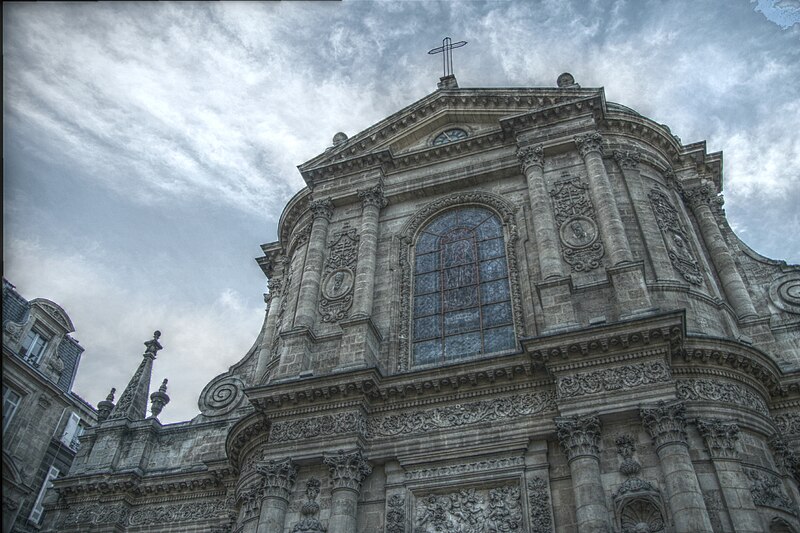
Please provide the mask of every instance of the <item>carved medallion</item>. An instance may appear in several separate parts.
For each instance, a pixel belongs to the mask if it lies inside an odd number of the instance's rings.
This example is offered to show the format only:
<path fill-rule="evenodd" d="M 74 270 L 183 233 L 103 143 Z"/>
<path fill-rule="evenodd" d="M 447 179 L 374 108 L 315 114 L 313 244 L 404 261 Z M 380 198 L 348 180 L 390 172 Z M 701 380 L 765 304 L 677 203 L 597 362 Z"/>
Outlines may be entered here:
<path fill-rule="evenodd" d="M 782 276 L 775 280 L 770 284 L 769 293 L 770 299 L 775 306 L 784 311 L 794 314 L 800 314 L 800 274 L 796 273 L 790 273 Z"/>
<path fill-rule="evenodd" d="M 688 236 L 680 220 L 678 212 L 665 193 L 657 189 L 652 189 L 648 195 L 669 256 L 674 268 L 679 272 L 686 281 L 696 285 L 701 285 L 703 280 L 698 263 L 690 246 Z"/>
<path fill-rule="evenodd" d="M 322 286 L 322 297 L 320 301 L 320 311 L 323 322 L 335 322 L 346 317 L 353 303 L 353 294 L 359 239 L 355 230 L 346 226 L 343 230 L 334 235 L 334 240 L 329 246 L 329 251 L 323 273 Z"/>
<path fill-rule="evenodd" d="M 554 184 L 554 188 L 549 192 L 552 198 L 555 218 L 559 228 L 559 234 L 562 247 L 562 258 L 577 272 L 592 270 L 600 265 L 600 260 L 604 254 L 604 247 L 598 238 L 599 232 L 595 221 L 594 208 L 588 193 L 587 186 L 577 177 L 567 177 Z"/>

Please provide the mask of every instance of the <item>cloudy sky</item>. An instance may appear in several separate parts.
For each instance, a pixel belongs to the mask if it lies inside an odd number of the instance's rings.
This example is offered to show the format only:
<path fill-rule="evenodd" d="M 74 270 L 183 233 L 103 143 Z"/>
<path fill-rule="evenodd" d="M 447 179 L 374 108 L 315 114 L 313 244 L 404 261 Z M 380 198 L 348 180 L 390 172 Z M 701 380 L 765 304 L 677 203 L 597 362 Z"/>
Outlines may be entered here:
<path fill-rule="evenodd" d="M 455 72 L 462 87 L 553 86 L 559 73 L 569 70 L 583 87 L 605 87 L 607 97 L 667 125 L 686 143 L 707 140 L 709 151 L 724 150 L 726 207 L 729 219 L 747 245 L 770 257 L 800 263 L 800 4 L 795 0 L 646 1 L 438 2 L 424 0 L 383 2 L 55 3 L 3 4 L 4 274 L 26 298 L 45 297 L 62 304 L 76 324 L 75 336 L 86 349 L 74 390 L 95 405 L 114 385 L 120 394 L 139 362 L 145 340 L 160 328 L 164 347 L 156 362 L 153 383 L 169 377 L 171 401 L 160 417 L 166 423 L 192 418 L 202 386 L 242 357 L 256 339 L 263 318 L 265 279 L 254 261 L 260 244 L 276 240 L 276 223 L 286 201 L 304 185 L 295 167 L 326 149 L 337 130 L 352 135 L 435 90 L 441 71 L 440 57 L 426 54 L 447 35 L 470 44 L 454 52 Z"/>

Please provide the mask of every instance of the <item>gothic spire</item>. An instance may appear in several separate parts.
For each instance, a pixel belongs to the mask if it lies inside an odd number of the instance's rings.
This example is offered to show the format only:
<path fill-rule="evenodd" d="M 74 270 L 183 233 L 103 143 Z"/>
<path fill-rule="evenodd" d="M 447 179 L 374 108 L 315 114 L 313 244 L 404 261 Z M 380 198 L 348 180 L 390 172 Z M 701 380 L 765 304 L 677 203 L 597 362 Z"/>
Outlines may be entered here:
<path fill-rule="evenodd" d="M 140 420 L 145 419 L 148 400 L 148 395 L 153 363 L 157 353 L 162 347 L 158 341 L 161 334 L 160 331 L 155 331 L 152 339 L 144 343 L 146 347 L 142 361 L 110 415 L 109 420 L 119 419 Z"/>

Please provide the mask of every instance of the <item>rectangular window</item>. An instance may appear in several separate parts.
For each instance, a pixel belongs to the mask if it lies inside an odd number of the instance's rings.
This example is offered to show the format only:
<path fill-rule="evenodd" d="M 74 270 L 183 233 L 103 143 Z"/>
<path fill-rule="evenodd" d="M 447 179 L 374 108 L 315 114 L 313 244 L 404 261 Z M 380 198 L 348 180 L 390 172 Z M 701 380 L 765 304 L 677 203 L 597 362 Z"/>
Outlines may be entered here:
<path fill-rule="evenodd" d="M 51 481 L 59 475 L 60 471 L 55 467 L 51 466 L 39 492 L 37 498 L 30 515 L 29 520 L 35 524 L 39 524 L 44 510 L 43 507 L 43 502 L 46 491 L 51 485 Z"/>
<path fill-rule="evenodd" d="M 22 397 L 10 388 L 4 385 L 3 388 L 3 424 L 2 429 L 4 433 L 6 431 L 18 408 Z"/>
<path fill-rule="evenodd" d="M 80 436 L 80 419 L 78 415 L 72 412 L 71 414 L 61 438 L 62 443 L 68 446 L 73 450 L 77 450 L 78 437 Z"/>
<path fill-rule="evenodd" d="M 22 349 L 20 355 L 29 362 L 34 365 L 38 363 L 49 339 L 34 329 L 30 329 L 22 343 Z"/>

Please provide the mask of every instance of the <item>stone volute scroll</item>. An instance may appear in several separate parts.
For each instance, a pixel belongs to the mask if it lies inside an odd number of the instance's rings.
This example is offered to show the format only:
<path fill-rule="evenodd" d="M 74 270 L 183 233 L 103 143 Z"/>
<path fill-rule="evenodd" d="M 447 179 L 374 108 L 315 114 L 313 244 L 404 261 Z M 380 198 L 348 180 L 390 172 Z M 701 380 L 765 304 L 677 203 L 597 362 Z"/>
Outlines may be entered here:
<path fill-rule="evenodd" d="M 244 398 L 244 384 L 239 377 L 225 373 L 216 377 L 210 382 L 205 387 L 201 393 L 198 402 L 198 408 L 203 415 L 210 417 L 222 416 L 227 414 L 242 405 Z"/>

